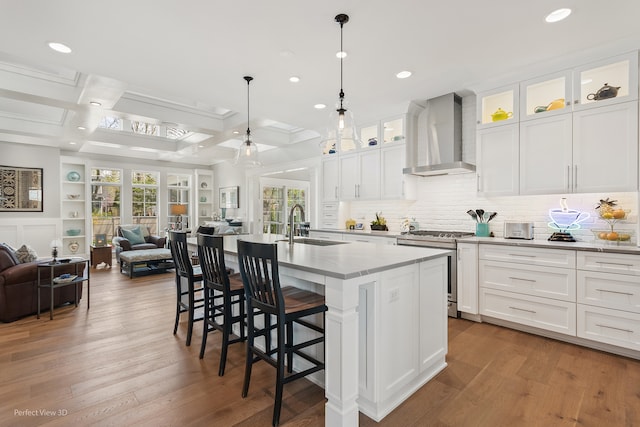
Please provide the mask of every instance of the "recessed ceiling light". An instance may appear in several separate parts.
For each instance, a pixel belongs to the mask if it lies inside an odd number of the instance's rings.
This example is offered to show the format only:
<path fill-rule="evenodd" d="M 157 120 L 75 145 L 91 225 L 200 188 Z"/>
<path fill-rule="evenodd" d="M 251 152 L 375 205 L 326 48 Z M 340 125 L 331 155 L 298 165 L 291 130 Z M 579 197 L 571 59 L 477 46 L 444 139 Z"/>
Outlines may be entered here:
<path fill-rule="evenodd" d="M 340 51 L 336 53 L 336 57 L 339 58 L 343 58 L 347 57 L 347 53 L 344 51 Z"/>
<path fill-rule="evenodd" d="M 293 76 L 289 78 L 289 81 L 293 83 L 298 83 L 300 80 L 300 78 L 296 76 Z"/>
<path fill-rule="evenodd" d="M 320 104 L 315 104 L 314 107 L 316 109 L 320 109 L 318 110 L 326 108 L 326 105 L 324 104 L 318 103 Z"/>
<path fill-rule="evenodd" d="M 86 127 L 82 126 L 77 126 L 77 129 L 80 130 L 86 130 Z"/>
<path fill-rule="evenodd" d="M 237 135 L 241 133 L 240 132 L 236 130 L 235 131 L 234 129 L 233 134 Z"/>
<path fill-rule="evenodd" d="M 545 21 L 548 23 L 552 23 L 560 21 L 568 17 L 571 13 L 571 9 L 567 8 L 562 8 L 554 11 L 545 17 Z"/>
<path fill-rule="evenodd" d="M 76 145 L 76 142 L 70 141 L 69 144 L 72 145 Z"/>
<path fill-rule="evenodd" d="M 399 79 L 404 79 L 409 77 L 413 74 L 409 71 L 402 71 L 398 73 L 397 72 L 396 77 Z"/>
<path fill-rule="evenodd" d="M 90 101 L 89 104 L 93 106 L 101 106 L 101 103 L 96 101 Z"/>
<path fill-rule="evenodd" d="M 198 145 L 199 148 L 204 148 L 204 145 Z"/>
<path fill-rule="evenodd" d="M 60 53 L 68 53 L 72 52 L 72 49 L 68 46 L 62 43 L 56 42 L 49 42 L 48 45 L 51 49 Z"/>

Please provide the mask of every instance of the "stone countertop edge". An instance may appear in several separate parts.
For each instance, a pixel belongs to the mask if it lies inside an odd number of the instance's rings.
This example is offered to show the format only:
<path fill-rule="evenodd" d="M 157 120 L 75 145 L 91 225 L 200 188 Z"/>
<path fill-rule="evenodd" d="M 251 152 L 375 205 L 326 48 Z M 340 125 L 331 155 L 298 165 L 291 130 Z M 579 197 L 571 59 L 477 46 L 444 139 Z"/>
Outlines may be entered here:
<path fill-rule="evenodd" d="M 618 253 L 625 254 L 640 255 L 640 247 L 633 245 L 612 245 L 598 244 L 587 242 L 564 242 L 535 239 L 531 240 L 519 239 L 512 239 L 485 237 L 471 237 L 457 240 L 460 243 L 477 243 L 510 246 L 530 247 L 585 251 L 608 253 Z"/>
<path fill-rule="evenodd" d="M 273 243 L 277 241 L 279 264 L 285 267 L 345 280 L 372 274 L 445 256 L 453 256 L 455 251 L 439 249 L 352 242 L 328 246 L 318 246 L 298 243 L 294 243 L 294 250 L 290 248 L 289 243 L 281 240 L 284 236 L 274 235 L 238 235 L 224 237 L 225 252 L 237 257 L 236 239 L 246 240 L 261 243 Z M 190 244 L 196 243 L 195 238 L 188 238 Z"/>
<path fill-rule="evenodd" d="M 392 231 L 387 231 L 365 230 L 360 230 L 338 229 L 310 229 L 310 231 L 321 232 L 325 233 L 346 234 L 353 234 L 374 236 L 389 237 L 398 237 L 402 235 L 402 232 Z"/>

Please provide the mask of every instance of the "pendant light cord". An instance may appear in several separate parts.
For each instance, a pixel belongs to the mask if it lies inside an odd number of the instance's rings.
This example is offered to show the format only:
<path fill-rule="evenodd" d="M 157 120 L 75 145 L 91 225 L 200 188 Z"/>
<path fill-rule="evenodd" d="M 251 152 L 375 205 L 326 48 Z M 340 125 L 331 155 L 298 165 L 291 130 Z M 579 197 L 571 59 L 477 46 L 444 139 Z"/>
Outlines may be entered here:
<path fill-rule="evenodd" d="M 247 139 L 246 144 L 249 145 L 250 143 L 250 114 L 249 116 L 250 108 L 250 98 L 249 94 L 250 88 L 249 90 L 250 83 L 253 79 L 253 78 L 249 76 L 245 76 L 244 79 L 246 80 L 247 84 L 247 132 L 246 130 L 247 135 Z"/>
<path fill-rule="evenodd" d="M 341 86 L 339 95 L 340 99 L 340 108 L 342 111 L 343 107 L 344 92 L 343 89 L 343 60 L 344 56 L 343 43 L 343 28 L 344 22 L 340 21 L 340 82 L 341 80 L 340 86 Z"/>

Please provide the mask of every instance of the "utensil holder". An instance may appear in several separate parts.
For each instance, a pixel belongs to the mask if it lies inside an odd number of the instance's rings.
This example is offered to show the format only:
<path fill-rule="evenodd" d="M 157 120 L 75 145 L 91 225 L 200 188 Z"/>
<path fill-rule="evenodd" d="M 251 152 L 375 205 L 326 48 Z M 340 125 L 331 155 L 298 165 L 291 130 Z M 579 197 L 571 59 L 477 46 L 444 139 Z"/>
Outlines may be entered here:
<path fill-rule="evenodd" d="M 489 224 L 487 223 L 477 223 L 476 226 L 476 233 L 475 233 L 477 237 L 489 237 Z"/>

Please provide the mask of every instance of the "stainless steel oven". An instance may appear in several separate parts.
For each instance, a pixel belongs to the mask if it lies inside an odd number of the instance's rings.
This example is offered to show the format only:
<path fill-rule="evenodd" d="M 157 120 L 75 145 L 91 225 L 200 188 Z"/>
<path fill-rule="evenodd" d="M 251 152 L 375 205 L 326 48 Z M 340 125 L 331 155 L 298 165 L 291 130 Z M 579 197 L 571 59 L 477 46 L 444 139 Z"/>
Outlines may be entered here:
<path fill-rule="evenodd" d="M 433 231 L 426 230 L 421 230 L 417 231 L 411 231 L 398 237 L 397 244 L 399 245 L 425 247 L 425 248 L 448 249 L 453 251 L 448 258 L 448 315 L 452 317 L 459 317 L 459 312 L 457 308 L 457 240 L 473 236 L 475 233 L 467 232 Z"/>

